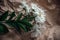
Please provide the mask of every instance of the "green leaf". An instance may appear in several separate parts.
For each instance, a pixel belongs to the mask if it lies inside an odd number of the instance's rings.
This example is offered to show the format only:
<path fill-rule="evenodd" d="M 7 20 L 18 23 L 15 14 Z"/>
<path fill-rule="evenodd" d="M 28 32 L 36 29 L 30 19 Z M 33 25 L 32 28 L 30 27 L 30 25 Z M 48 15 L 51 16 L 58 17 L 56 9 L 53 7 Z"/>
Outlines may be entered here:
<path fill-rule="evenodd" d="M 26 20 L 23 20 L 19 21 L 19 22 L 29 27 L 30 27 L 34 26 Z"/>
<path fill-rule="evenodd" d="M 20 21 L 28 21 L 29 22 L 27 18 L 24 18 Z"/>
<path fill-rule="evenodd" d="M 22 28 L 26 33 L 27 31 L 28 30 L 24 27 L 26 26 L 24 25 L 19 22 L 15 21 L 16 22 L 10 21 L 5 22 L 10 26 L 14 27 L 20 34 L 20 28 Z"/>
<path fill-rule="evenodd" d="M 21 33 L 20 28 L 16 22 L 14 23 L 13 24 L 15 29 L 20 33 L 20 31 Z"/>
<path fill-rule="evenodd" d="M 16 21 L 19 21 L 23 14 L 21 13 L 20 13 L 17 18 Z"/>
<path fill-rule="evenodd" d="M 25 18 L 24 20 L 20 21 L 20 23 L 26 26 L 27 31 L 30 31 L 33 26 L 30 22 L 29 24 L 29 20 L 28 22 Z"/>
<path fill-rule="evenodd" d="M 28 21 L 33 21 L 31 20 L 35 19 L 36 16 L 27 15 L 21 20 L 25 20 L 26 19 Z"/>
<path fill-rule="evenodd" d="M 15 15 L 15 12 L 12 12 L 12 14 L 10 14 L 10 18 L 7 20 L 11 20 Z"/>
<path fill-rule="evenodd" d="M 20 33 L 20 27 L 18 25 L 16 21 L 7 21 L 6 24 L 8 24 L 8 25 L 13 27 L 14 28 Z"/>
<path fill-rule="evenodd" d="M 7 20 L 5 23 L 12 27 L 14 26 L 13 23 L 15 21 Z"/>
<path fill-rule="evenodd" d="M 10 31 L 8 29 L 4 24 L 0 23 L 0 35 L 2 35 L 8 33 Z"/>
<path fill-rule="evenodd" d="M 29 32 L 28 31 L 25 25 L 24 25 L 20 23 L 17 24 L 21 27 L 19 28 L 22 28 L 25 32 Z"/>
<path fill-rule="evenodd" d="M 5 12 L 5 13 L 0 16 L 0 21 L 2 21 L 6 19 L 8 15 L 8 11 Z"/>

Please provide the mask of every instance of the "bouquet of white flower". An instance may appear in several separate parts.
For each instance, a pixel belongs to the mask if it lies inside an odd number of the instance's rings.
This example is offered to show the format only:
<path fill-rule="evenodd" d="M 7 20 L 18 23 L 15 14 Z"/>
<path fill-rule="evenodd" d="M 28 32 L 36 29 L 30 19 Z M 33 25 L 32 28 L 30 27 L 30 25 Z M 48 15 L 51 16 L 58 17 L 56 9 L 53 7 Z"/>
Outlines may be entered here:
<path fill-rule="evenodd" d="M 46 21 L 45 17 L 45 15 L 46 17 L 45 12 L 42 8 L 41 6 L 39 9 L 39 6 L 37 4 L 33 3 L 32 2 L 30 7 L 26 2 L 25 0 L 24 2 L 21 3 L 25 6 L 22 7 L 26 7 L 26 11 L 27 9 L 26 14 L 26 15 L 31 14 L 33 14 L 33 16 L 36 16 L 34 19 L 35 22 L 33 28 L 31 29 L 35 32 L 32 33 L 32 37 L 36 37 L 40 35 L 41 33 L 41 29 L 44 30 L 42 29 L 46 27 L 43 27 L 44 22 Z M 30 12 L 32 13 L 29 13 Z M 32 22 L 32 21 L 31 20 L 31 22 Z"/>
<path fill-rule="evenodd" d="M 8 11 L 1 15 L 0 18 L 0 34 L 3 34 L 8 32 L 9 31 L 7 27 L 5 27 L 7 26 L 2 23 L 4 23 L 8 25 L 13 27 L 14 28 L 20 33 L 20 31 L 21 27 L 24 31 L 29 31 L 33 30 L 35 32 L 32 33 L 32 37 L 36 37 L 41 34 L 41 30 L 39 30 L 43 28 L 42 25 L 42 23 L 43 25 L 46 20 L 45 17 L 45 13 L 43 9 L 42 8 L 38 8 L 40 7 L 36 5 L 38 4 L 33 3 L 32 2 L 30 6 L 25 2 L 27 1 L 21 1 L 21 5 L 19 5 L 19 8 L 21 8 L 16 10 L 19 11 L 18 15 L 16 17 L 15 13 L 15 12 L 10 13 L 12 12 L 9 13 Z M 6 19 L 9 15 L 10 17 L 10 18 L 6 20 Z M 14 18 L 15 16 L 15 19 L 12 18 Z M 31 22 L 34 21 L 33 23 Z M 24 12 L 23 13 L 23 11 L 24 11 Z"/>

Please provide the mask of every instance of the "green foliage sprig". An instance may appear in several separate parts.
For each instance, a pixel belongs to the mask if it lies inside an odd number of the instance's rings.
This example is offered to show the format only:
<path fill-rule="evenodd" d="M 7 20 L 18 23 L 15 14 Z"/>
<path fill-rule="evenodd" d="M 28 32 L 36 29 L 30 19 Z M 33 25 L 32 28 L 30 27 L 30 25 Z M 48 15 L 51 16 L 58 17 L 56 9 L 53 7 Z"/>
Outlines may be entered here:
<path fill-rule="evenodd" d="M 18 16 L 16 17 L 16 19 L 12 20 L 13 17 L 17 16 L 15 15 L 15 12 L 12 12 L 11 14 L 9 14 L 9 11 L 6 11 L 5 13 L 0 16 L 0 35 L 7 33 L 9 32 L 8 27 L 5 24 L 9 25 L 9 27 L 12 27 L 15 28 L 17 30 L 17 32 L 19 32 L 20 33 L 22 28 L 25 32 L 28 32 L 29 30 L 31 30 L 32 27 L 34 26 L 31 23 L 28 22 L 31 21 L 35 18 L 35 16 L 28 15 L 24 16 L 24 18 L 21 17 L 23 16 L 23 13 L 19 13 Z M 10 16 L 10 18 L 6 20 L 7 17 Z M 2 23 L 5 23 L 5 24 Z M 22 18 L 22 19 L 21 19 Z"/>

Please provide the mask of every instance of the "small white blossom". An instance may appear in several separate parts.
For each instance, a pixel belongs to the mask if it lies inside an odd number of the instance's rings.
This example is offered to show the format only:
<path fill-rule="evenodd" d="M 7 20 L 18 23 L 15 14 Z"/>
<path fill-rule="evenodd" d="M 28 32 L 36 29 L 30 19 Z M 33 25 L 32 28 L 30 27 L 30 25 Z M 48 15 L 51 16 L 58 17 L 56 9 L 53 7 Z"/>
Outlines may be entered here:
<path fill-rule="evenodd" d="M 40 23 L 38 22 L 43 23 L 45 22 L 45 13 L 43 9 L 38 7 L 36 4 L 32 3 L 31 6 L 33 10 L 34 8 L 34 12 L 33 13 L 38 16 L 35 18 L 36 22 Z"/>
<path fill-rule="evenodd" d="M 45 18 L 45 13 L 43 9 L 38 7 L 36 4 L 32 3 L 31 4 L 31 8 L 35 10 L 33 11 L 34 15 L 37 15 L 35 18 L 36 23 L 40 23 L 38 24 L 40 25 L 36 24 L 34 25 L 33 28 L 34 32 L 32 33 L 32 37 L 37 37 L 42 34 L 42 31 L 46 28 L 41 26 L 44 26 L 42 24 L 46 21 Z"/>
<path fill-rule="evenodd" d="M 38 24 L 35 24 L 33 27 L 34 32 L 30 35 L 33 37 L 37 37 L 41 34 L 40 29 Z"/>
<path fill-rule="evenodd" d="M 35 31 L 30 35 L 33 37 L 37 37 L 41 35 L 42 35 L 42 34 L 46 28 L 43 24 L 40 23 L 39 25 L 37 24 L 34 25 L 32 30 Z"/>
<path fill-rule="evenodd" d="M 35 30 L 39 28 L 39 25 L 35 24 L 33 28 L 33 30 Z"/>
<path fill-rule="evenodd" d="M 43 17 L 37 16 L 35 19 L 36 22 L 39 23 L 44 23 L 45 22 L 45 18 Z"/>
<path fill-rule="evenodd" d="M 25 10 L 29 13 L 31 8 L 29 6 L 26 1 L 22 1 L 22 7 L 27 9 Z"/>

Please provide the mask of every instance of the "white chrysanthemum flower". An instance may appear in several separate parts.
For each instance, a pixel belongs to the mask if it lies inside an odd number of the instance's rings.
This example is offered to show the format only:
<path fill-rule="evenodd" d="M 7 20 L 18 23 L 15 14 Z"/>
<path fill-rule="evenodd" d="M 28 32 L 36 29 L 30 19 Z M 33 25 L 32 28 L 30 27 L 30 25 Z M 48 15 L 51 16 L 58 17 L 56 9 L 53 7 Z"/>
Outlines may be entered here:
<path fill-rule="evenodd" d="M 33 27 L 34 32 L 30 35 L 33 37 L 37 37 L 41 34 L 39 25 L 37 24 L 36 23 Z"/>
<path fill-rule="evenodd" d="M 42 16 L 43 17 L 37 16 L 35 19 L 36 22 L 39 23 L 44 23 L 45 22 L 45 18 Z"/>
<path fill-rule="evenodd" d="M 40 23 L 38 24 L 40 25 L 36 24 L 34 25 L 33 28 L 34 32 L 32 33 L 32 37 L 37 37 L 43 33 L 42 31 L 44 31 L 42 30 L 46 28 L 41 26 L 44 26 L 42 24 L 46 21 L 45 18 L 45 13 L 43 9 L 38 7 L 36 4 L 32 3 L 31 4 L 31 8 L 35 10 L 33 11 L 34 15 L 36 15 L 35 19 L 36 23 Z"/>
<path fill-rule="evenodd" d="M 36 24 L 34 25 L 32 30 L 35 31 L 30 35 L 33 37 L 37 37 L 43 34 L 45 29 L 47 28 L 43 25 L 41 24 L 37 25 L 39 24 Z"/>
<path fill-rule="evenodd" d="M 36 22 L 40 23 L 44 23 L 45 21 L 45 13 L 43 9 L 38 7 L 36 4 L 32 3 L 31 6 L 33 10 L 34 8 L 34 12 L 33 13 L 38 16 L 35 18 Z"/>
<path fill-rule="evenodd" d="M 29 6 L 26 1 L 22 1 L 21 4 L 22 2 L 22 8 L 26 8 L 27 13 L 29 13 L 31 8 Z"/>
<path fill-rule="evenodd" d="M 34 15 L 36 15 L 35 20 L 36 21 L 36 24 L 33 26 L 33 28 L 32 28 L 35 31 L 32 33 L 32 37 L 37 37 L 42 34 L 42 29 L 45 27 L 42 27 L 42 25 L 46 20 L 45 20 L 45 13 L 43 9 L 38 7 L 37 4 L 34 3 L 31 3 L 31 6 L 28 5 L 26 1 L 22 1 L 22 6 L 19 7 L 23 9 L 23 8 L 26 8 L 26 11 L 27 11 L 27 15 L 29 12 L 33 12 Z M 39 23 L 39 25 L 37 23 Z M 18 9 L 18 10 L 20 10 Z M 32 10 L 32 9 L 34 9 Z M 34 10 L 34 11 L 33 10 Z"/>

